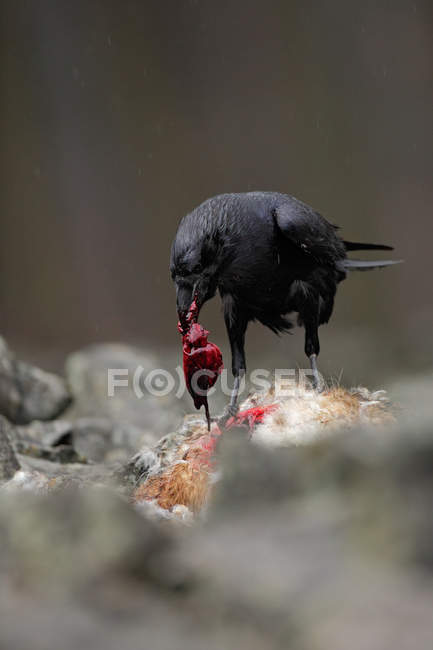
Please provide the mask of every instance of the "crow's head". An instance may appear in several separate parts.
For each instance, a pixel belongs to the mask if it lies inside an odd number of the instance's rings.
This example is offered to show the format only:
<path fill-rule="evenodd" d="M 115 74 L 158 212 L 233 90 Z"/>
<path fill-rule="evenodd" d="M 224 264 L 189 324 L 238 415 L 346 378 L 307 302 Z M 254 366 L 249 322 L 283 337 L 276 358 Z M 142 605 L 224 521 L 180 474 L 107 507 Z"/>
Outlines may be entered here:
<path fill-rule="evenodd" d="M 199 233 L 186 233 L 179 229 L 173 244 L 171 253 L 170 272 L 176 288 L 177 308 L 181 324 L 183 325 L 194 298 L 196 299 L 198 312 L 204 303 L 215 295 L 218 283 L 220 261 L 218 252 L 219 248 L 213 238 Z"/>

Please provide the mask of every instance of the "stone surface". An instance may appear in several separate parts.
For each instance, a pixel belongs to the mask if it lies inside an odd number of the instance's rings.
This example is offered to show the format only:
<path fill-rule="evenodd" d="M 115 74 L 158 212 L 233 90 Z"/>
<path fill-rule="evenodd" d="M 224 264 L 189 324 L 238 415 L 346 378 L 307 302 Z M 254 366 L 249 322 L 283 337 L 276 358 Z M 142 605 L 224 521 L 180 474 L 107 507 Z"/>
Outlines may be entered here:
<path fill-rule="evenodd" d="M 229 647 L 280 650 L 380 650 L 384 648 L 424 650 L 432 646 L 433 569 L 431 513 L 433 504 L 433 439 L 429 428 L 407 430 L 396 425 L 381 431 L 358 429 L 306 445 L 275 449 L 252 445 L 243 431 L 230 430 L 223 440 L 219 459 L 222 472 L 206 517 L 196 525 L 180 526 L 185 513 L 179 510 L 177 521 L 149 521 L 145 509 L 134 509 L 111 489 L 64 481 L 53 494 L 52 479 L 43 483 L 36 467 L 18 473 L 14 481 L 28 485 L 26 492 L 10 485 L 0 498 L 0 595 L 1 639 L 4 647 L 37 650 L 57 649 L 59 637 L 65 650 L 71 650 L 79 644 L 103 650 L 134 649 L 145 641 L 146 647 L 189 649 Z M 72 466 L 58 467 L 76 477 Z M 79 472 L 90 472 L 92 467 L 80 466 Z M 160 448 L 171 449 L 167 441 Z"/>
<path fill-rule="evenodd" d="M 6 416 L 11 422 L 21 424 L 28 423 L 34 420 L 49 420 L 53 419 L 62 413 L 71 401 L 71 397 L 64 380 L 56 375 L 47 372 L 16 359 L 6 344 L 4 340 L 0 338 L 0 413 Z"/>
<path fill-rule="evenodd" d="M 35 457 L 27 454 L 25 455 L 17 454 L 21 469 L 32 476 L 35 472 L 46 479 L 49 483 L 50 490 L 55 491 L 59 488 L 74 486 L 85 487 L 98 485 L 113 486 L 120 493 L 126 493 L 124 486 L 119 483 L 117 477 L 122 467 L 119 463 L 108 464 L 104 463 L 60 462 L 58 460 Z M 14 487 L 19 487 L 21 479 L 19 479 Z"/>
<path fill-rule="evenodd" d="M 138 427 L 131 424 L 113 421 L 106 417 L 80 417 L 72 422 L 72 436 L 74 446 L 78 453 L 91 461 L 100 462 L 110 462 L 119 461 L 126 462 L 142 445 L 154 443 L 155 434 L 143 431 Z"/>
<path fill-rule="evenodd" d="M 126 462 L 136 450 L 140 446 L 152 440 L 132 426 L 118 424 L 106 418 L 89 417 L 72 420 L 59 419 L 51 422 L 34 421 L 27 425 L 16 426 L 17 448 L 20 453 L 27 454 L 42 458 L 47 458 L 51 457 L 53 461 L 73 462 L 80 461 L 107 462 L 122 461 Z"/>
<path fill-rule="evenodd" d="M 10 479 L 20 467 L 12 442 L 12 428 L 6 418 L 0 415 L 0 483 L 1 483 Z"/>
<path fill-rule="evenodd" d="M 15 450 L 20 454 L 62 463 L 82 462 L 86 462 L 87 459 L 79 454 L 74 447 L 73 442 L 73 432 L 71 424 L 63 420 L 59 420 L 48 422 L 44 422 L 36 420 L 29 424 L 15 426 L 14 431 L 14 442 Z"/>
<path fill-rule="evenodd" d="M 20 439 L 15 443 L 15 448 L 18 454 L 43 459 L 57 463 L 84 463 L 88 461 L 84 456 L 80 456 L 71 444 L 60 444 L 53 447 L 46 446 Z"/>
<path fill-rule="evenodd" d="M 196 449 L 209 435 L 200 416 L 187 417 L 183 425 L 125 463 L 107 463 L 116 444 L 129 444 L 126 436 L 112 442 L 116 424 L 108 417 L 37 423 L 10 430 L 14 441 L 25 434 L 55 451 L 76 434 L 83 446 L 88 435 L 88 452 L 104 462 L 63 463 L 18 454 L 20 468 L 0 490 L 0 646 L 22 650 L 53 650 L 60 645 L 66 650 L 82 646 L 103 650 L 134 650 L 144 645 L 155 650 L 171 647 L 188 650 L 231 648 L 262 650 L 384 650 L 422 650 L 432 647 L 433 571 L 432 523 L 433 493 L 433 443 L 431 417 L 417 420 L 416 413 L 392 419 L 385 399 L 360 390 L 333 393 L 334 403 L 325 405 L 324 396 L 307 395 L 302 405 L 300 394 L 288 402 L 306 419 L 303 439 L 299 425 L 293 434 L 293 410 L 281 408 L 279 418 L 265 422 L 267 435 L 256 444 L 247 429 L 232 429 L 224 433 L 216 455 L 217 465 L 209 467 L 210 497 L 205 508 L 193 518 L 194 502 L 190 508 L 177 502 L 170 511 L 151 500 L 133 504 L 131 495 L 150 479 L 161 478 L 170 468 L 191 469 L 189 480 L 194 484 L 196 467 L 187 460 L 200 460 L 209 443 Z M 280 447 L 267 440 L 274 427 Z"/>
<path fill-rule="evenodd" d="M 66 585 L 86 585 L 93 579 L 104 579 L 104 573 L 118 570 L 133 577 L 134 569 L 146 571 L 146 577 L 160 584 L 170 580 L 169 566 L 167 562 L 167 581 L 163 577 L 164 571 L 158 565 L 158 557 L 166 555 L 170 538 L 159 526 L 137 515 L 124 500 L 112 491 L 102 487 L 88 487 L 85 491 L 68 486 L 68 489 L 52 492 L 41 498 L 29 492 L 9 493 L 11 498 L 0 500 L 0 536 L 2 540 L 3 558 L 14 559 L 13 568 L 1 560 L 2 571 L 17 570 L 23 580 L 32 582 L 39 577 L 50 582 L 53 588 L 59 579 Z"/>
<path fill-rule="evenodd" d="M 120 435 L 129 437 L 129 444 L 137 451 L 143 443 L 143 435 L 150 442 L 156 442 L 163 432 L 171 429 L 179 422 L 182 411 L 182 403 L 171 393 L 163 397 L 155 397 L 148 392 L 144 385 L 144 379 L 152 371 L 161 367 L 161 362 L 155 355 L 132 346 L 115 343 L 92 345 L 69 356 L 66 363 L 66 376 L 74 397 L 74 402 L 67 414 L 69 420 L 84 417 L 105 418 L 118 425 L 117 431 L 123 431 Z M 128 379 L 128 385 L 115 388 L 113 397 L 108 395 L 108 369 L 123 369 L 128 373 L 119 379 Z M 138 368 L 141 379 L 139 394 L 134 389 L 134 375 Z"/>
<path fill-rule="evenodd" d="M 69 421 L 58 419 L 58 420 L 47 422 L 36 420 L 26 425 L 15 426 L 16 434 L 18 438 L 36 443 L 48 447 L 55 447 L 59 445 L 72 445 L 73 429 L 72 425 Z"/>

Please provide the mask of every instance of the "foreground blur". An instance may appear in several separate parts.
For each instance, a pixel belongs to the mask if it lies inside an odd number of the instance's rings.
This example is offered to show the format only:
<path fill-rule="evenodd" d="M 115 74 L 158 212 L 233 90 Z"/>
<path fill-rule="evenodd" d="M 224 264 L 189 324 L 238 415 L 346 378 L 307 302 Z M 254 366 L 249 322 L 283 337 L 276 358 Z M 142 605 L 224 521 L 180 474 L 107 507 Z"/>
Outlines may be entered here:
<path fill-rule="evenodd" d="M 422 401 L 422 384 L 417 384 L 417 401 L 399 416 L 399 423 L 384 430 L 351 430 L 307 446 L 270 450 L 252 445 L 241 431 L 225 433 L 220 454 L 222 475 L 207 513 L 193 525 L 147 519 L 111 488 L 79 485 L 47 495 L 3 489 L 0 499 L 0 643 L 9 649 L 50 650 L 56 648 L 75 649 L 77 645 L 115 650 L 141 647 L 198 649 L 223 647 L 340 650 L 424 649 L 432 645 L 433 563 L 431 514 L 433 505 L 433 441 L 427 403 Z M 415 383 L 399 389 L 409 395 Z M 427 396 L 432 384 L 423 383 Z"/>

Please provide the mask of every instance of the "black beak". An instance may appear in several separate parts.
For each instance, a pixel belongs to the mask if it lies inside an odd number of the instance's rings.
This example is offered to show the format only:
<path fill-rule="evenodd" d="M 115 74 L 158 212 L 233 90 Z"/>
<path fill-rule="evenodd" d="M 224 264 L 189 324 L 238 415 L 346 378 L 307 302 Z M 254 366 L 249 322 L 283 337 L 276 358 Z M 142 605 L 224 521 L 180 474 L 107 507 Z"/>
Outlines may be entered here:
<path fill-rule="evenodd" d="M 196 315 L 197 317 L 204 303 L 211 298 L 215 293 L 217 287 L 213 288 L 206 277 L 199 276 L 193 284 L 188 284 L 176 285 L 177 307 L 180 322 L 183 329 L 186 330 L 187 316 L 193 301 L 196 300 L 197 308 Z"/>
<path fill-rule="evenodd" d="M 196 296 L 199 307 L 201 306 L 199 298 L 196 294 L 196 285 L 192 286 L 177 286 L 176 291 L 177 305 L 177 309 L 180 322 L 183 330 L 186 331 L 187 327 L 187 318 L 192 302 Z"/>

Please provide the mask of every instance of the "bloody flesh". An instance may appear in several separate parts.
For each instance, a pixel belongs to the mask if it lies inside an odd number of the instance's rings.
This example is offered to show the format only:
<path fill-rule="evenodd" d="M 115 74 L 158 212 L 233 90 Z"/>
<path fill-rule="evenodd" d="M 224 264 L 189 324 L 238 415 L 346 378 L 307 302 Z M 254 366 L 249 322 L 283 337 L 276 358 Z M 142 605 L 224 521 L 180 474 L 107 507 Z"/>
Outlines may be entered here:
<path fill-rule="evenodd" d="M 227 429 L 238 426 L 248 425 L 250 431 L 252 431 L 255 425 L 263 422 L 265 416 L 272 412 L 278 408 L 278 404 L 271 404 L 269 405 L 253 407 L 239 412 L 227 421 L 225 427 Z"/>
<path fill-rule="evenodd" d="M 182 334 L 183 348 L 183 366 L 186 385 L 189 392 L 193 399 L 195 407 L 199 410 L 204 404 L 209 432 L 210 430 L 210 420 L 207 393 L 216 382 L 223 368 L 222 353 L 215 344 L 208 342 L 209 332 L 196 322 L 198 311 L 197 303 L 195 298 L 183 323 L 178 322 L 178 330 Z M 226 429 L 237 426 L 248 425 L 251 432 L 256 424 L 261 423 L 266 415 L 277 408 L 276 403 L 271 405 L 254 407 L 240 412 L 234 417 L 230 418 L 225 425 Z"/>
<path fill-rule="evenodd" d="M 209 332 L 196 322 L 198 308 L 194 299 L 185 322 L 177 324 L 182 337 L 183 345 L 183 366 L 186 385 L 189 392 L 193 399 L 195 407 L 199 410 L 204 404 L 209 431 L 210 429 L 210 420 L 207 393 L 215 383 L 223 368 L 222 354 L 215 344 L 208 342 Z"/>

